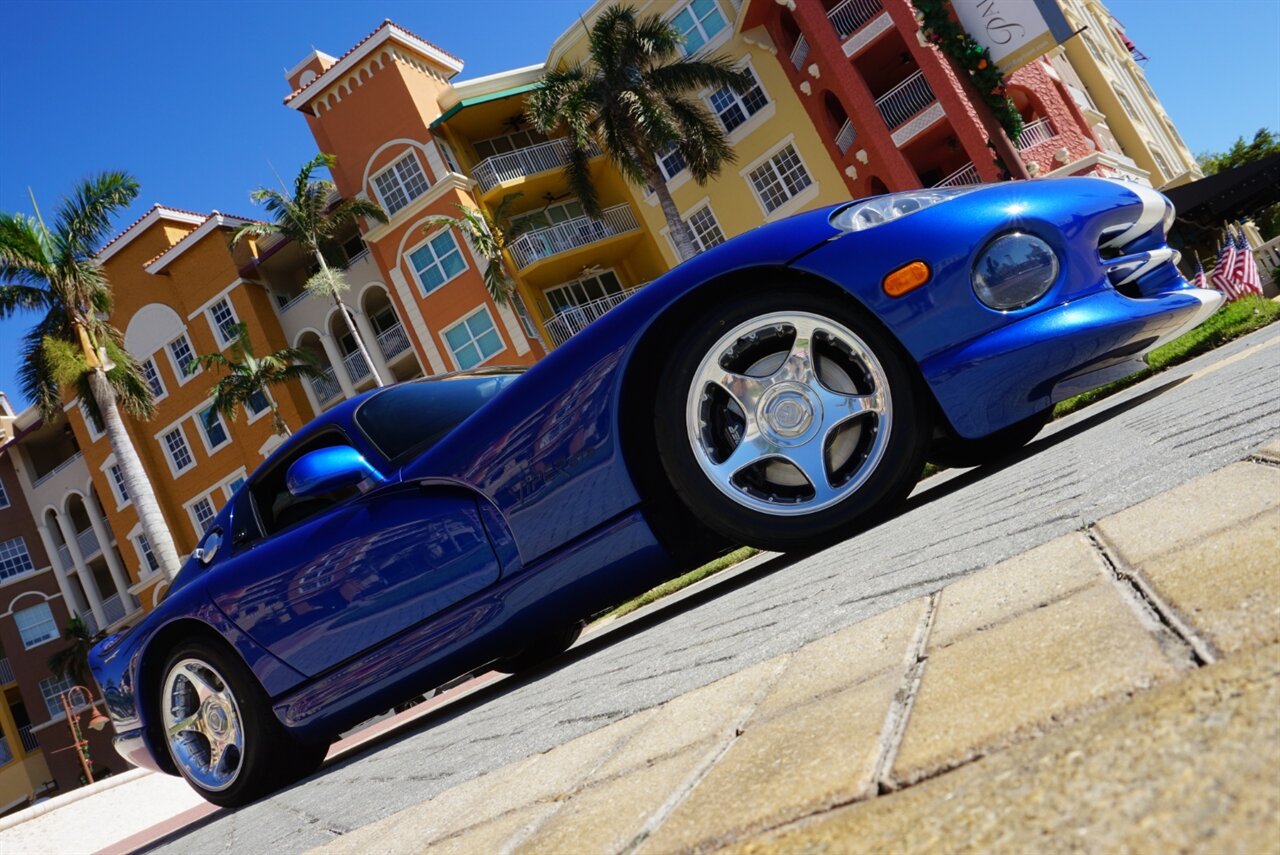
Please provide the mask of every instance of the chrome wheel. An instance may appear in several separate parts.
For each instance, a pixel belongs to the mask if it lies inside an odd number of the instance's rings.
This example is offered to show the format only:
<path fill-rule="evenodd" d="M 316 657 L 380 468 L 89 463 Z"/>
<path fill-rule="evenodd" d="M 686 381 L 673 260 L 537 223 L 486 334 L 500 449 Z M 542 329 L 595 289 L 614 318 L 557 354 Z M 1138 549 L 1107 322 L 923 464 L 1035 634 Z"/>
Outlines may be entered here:
<path fill-rule="evenodd" d="M 211 665 L 199 658 L 183 658 L 171 666 L 165 680 L 162 697 L 162 716 L 165 736 L 175 761 L 189 779 L 205 790 L 219 791 L 230 787 L 240 774 L 244 751 L 244 729 L 238 703 L 224 677 Z"/>
<path fill-rule="evenodd" d="M 731 329 L 709 349 L 695 371 L 686 402 L 686 425 L 691 449 L 704 474 L 718 490 L 743 507 L 773 515 L 803 515 L 831 507 L 854 493 L 872 475 L 883 456 L 892 426 L 892 398 L 884 367 L 865 341 L 843 325 L 820 315 L 802 312 L 774 312 L 754 318 Z"/>

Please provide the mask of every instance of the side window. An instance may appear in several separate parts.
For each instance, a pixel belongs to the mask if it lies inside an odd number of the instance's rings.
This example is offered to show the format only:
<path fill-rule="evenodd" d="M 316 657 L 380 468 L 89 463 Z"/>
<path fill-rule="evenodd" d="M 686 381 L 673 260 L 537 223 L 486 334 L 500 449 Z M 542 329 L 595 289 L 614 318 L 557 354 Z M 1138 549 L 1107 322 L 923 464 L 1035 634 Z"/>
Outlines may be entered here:
<path fill-rule="evenodd" d="M 284 457 L 251 481 L 245 494 L 251 494 L 264 536 L 270 536 L 303 521 L 356 494 L 355 487 L 337 493 L 320 496 L 296 497 L 287 489 L 287 474 L 290 466 L 305 454 L 323 448 L 350 444 L 341 433 L 330 431 L 315 437 L 293 449 Z M 235 540 L 239 543 L 239 526 L 237 522 Z"/>

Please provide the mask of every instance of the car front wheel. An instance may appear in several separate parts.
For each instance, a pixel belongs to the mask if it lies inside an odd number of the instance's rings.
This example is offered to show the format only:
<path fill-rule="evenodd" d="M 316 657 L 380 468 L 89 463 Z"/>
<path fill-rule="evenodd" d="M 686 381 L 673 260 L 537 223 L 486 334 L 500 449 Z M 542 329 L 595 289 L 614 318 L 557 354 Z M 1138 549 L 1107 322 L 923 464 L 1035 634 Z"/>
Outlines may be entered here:
<path fill-rule="evenodd" d="M 215 645 L 194 641 L 182 644 L 168 657 L 158 700 L 160 719 L 169 753 L 180 774 L 204 799 L 221 806 L 240 806 L 319 767 L 327 746 L 300 744 L 290 737 L 272 714 L 266 697 L 248 669 L 235 657 Z"/>
<path fill-rule="evenodd" d="M 842 302 L 785 288 L 744 298 L 690 325 L 666 366 L 669 393 L 656 401 L 655 424 L 659 454 L 671 482 L 688 507 L 713 529 L 742 543 L 779 550 L 812 548 L 853 533 L 855 521 L 886 512 L 902 500 L 920 475 L 928 433 L 928 417 L 905 354 L 880 326 Z"/>

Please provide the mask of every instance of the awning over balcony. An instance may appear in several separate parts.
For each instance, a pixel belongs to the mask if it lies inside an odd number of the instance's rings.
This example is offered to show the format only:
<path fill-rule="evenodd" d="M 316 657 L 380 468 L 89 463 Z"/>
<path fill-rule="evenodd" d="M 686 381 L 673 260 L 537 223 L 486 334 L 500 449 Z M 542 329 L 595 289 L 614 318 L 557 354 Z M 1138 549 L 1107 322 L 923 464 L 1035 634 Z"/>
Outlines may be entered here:
<path fill-rule="evenodd" d="M 436 119 L 430 123 L 429 128 L 434 130 L 438 126 L 466 108 L 523 94 L 532 91 L 541 87 L 541 81 L 470 98 L 464 99 L 449 109 Z"/>

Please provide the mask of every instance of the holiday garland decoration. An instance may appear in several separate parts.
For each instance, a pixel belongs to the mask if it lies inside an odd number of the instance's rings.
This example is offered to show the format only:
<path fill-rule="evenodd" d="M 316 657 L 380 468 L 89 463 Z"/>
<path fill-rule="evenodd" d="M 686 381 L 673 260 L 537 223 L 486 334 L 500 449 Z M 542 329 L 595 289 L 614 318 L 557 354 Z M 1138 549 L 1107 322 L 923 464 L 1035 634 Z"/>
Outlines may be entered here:
<path fill-rule="evenodd" d="M 911 0 L 917 11 L 917 17 L 926 40 L 956 61 L 968 74 L 984 101 L 992 110 L 996 118 L 1016 146 L 1022 131 L 1023 121 L 1016 107 L 1008 96 L 1003 74 L 990 57 L 989 51 L 973 39 L 952 17 L 948 0 Z"/>

